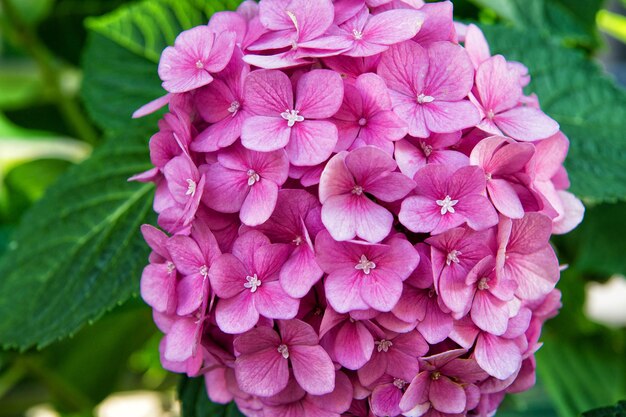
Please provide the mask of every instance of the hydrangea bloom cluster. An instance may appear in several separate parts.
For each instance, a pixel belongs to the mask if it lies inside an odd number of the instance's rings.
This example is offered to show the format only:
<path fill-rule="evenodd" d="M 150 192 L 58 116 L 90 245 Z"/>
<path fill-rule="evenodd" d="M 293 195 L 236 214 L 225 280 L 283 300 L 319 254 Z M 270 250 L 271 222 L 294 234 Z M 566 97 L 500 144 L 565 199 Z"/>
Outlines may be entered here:
<path fill-rule="evenodd" d="M 149 144 L 154 168 L 133 178 L 157 184 L 154 205 L 160 229 L 146 225 L 141 229 L 153 252 L 141 278 L 141 293 L 164 335 L 160 347 L 164 368 L 192 376 L 204 376 L 209 399 L 220 404 L 234 401 L 248 417 L 415 416 L 441 417 L 492 416 L 505 394 L 526 390 L 535 383 L 535 359 L 542 323 L 558 311 L 561 294 L 554 288 L 561 270 L 549 236 L 570 231 L 582 218 L 584 207 L 567 189 L 569 185 L 563 162 L 569 146 L 557 123 L 541 111 L 537 97 L 523 94 L 530 77 L 524 65 L 492 54 L 479 28 L 453 23 L 451 2 L 425 4 L 420 0 L 263 0 L 243 2 L 237 11 L 216 13 L 208 24 L 184 32 L 163 53 L 158 71 L 167 94 L 136 112 L 139 117 L 167 104 L 169 108 Z"/>

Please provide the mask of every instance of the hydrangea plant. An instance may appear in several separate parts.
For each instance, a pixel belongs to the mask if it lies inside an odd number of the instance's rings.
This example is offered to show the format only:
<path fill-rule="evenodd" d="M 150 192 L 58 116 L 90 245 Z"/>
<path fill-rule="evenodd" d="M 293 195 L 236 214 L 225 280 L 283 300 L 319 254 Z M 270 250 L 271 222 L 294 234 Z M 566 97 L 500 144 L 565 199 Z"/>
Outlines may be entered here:
<path fill-rule="evenodd" d="M 569 144 L 555 121 L 541 110 L 538 97 L 523 92 L 530 79 L 526 66 L 492 54 L 480 28 L 453 22 L 451 2 L 425 4 L 420 0 L 263 0 L 243 2 L 235 12 L 217 12 L 206 25 L 185 31 L 162 54 L 158 71 L 167 94 L 135 112 L 139 117 L 169 105 L 149 146 L 154 168 L 132 179 L 157 184 L 154 205 L 161 230 L 147 224 L 141 228 L 152 253 L 141 279 L 141 293 L 164 336 L 160 345 L 162 366 L 172 371 L 205 378 L 208 398 L 217 403 L 235 402 L 242 413 L 248 417 L 303 416 L 492 416 L 505 395 L 526 390 L 535 383 L 535 356 L 543 322 L 556 314 L 560 305 L 558 258 L 549 242 L 551 235 L 569 232 L 582 220 L 584 207 L 571 193 L 563 164 Z"/>

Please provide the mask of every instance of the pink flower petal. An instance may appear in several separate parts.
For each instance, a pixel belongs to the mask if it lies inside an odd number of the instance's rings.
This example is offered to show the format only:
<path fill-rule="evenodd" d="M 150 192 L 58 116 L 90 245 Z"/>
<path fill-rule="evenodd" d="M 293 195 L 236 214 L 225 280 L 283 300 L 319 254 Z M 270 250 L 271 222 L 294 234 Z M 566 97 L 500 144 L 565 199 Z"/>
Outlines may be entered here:
<path fill-rule="evenodd" d="M 236 359 L 235 368 L 235 373 L 239 387 L 245 392 L 254 395 L 265 397 L 276 395 L 286 387 L 288 382 L 289 376 L 288 361 L 277 351 L 277 347 L 273 346 L 264 350 L 250 354 L 242 355 Z"/>
<path fill-rule="evenodd" d="M 557 133 L 559 129 L 559 124 L 540 110 L 535 108 L 523 107 L 517 107 L 499 114 L 495 116 L 494 121 L 501 130 L 509 136 L 517 140 L 524 141 L 533 141 L 547 138 Z"/>
<path fill-rule="evenodd" d="M 362 300 L 360 289 L 360 282 L 362 278 L 361 274 L 356 271 L 348 276 L 340 271 L 329 274 L 324 282 L 324 286 L 326 293 L 328 303 L 339 313 L 346 313 L 352 310 L 364 310 L 370 307 Z"/>
<path fill-rule="evenodd" d="M 374 347 L 374 340 L 371 333 L 359 322 L 352 323 L 347 321 L 340 329 L 336 335 L 334 342 L 336 359 L 340 364 L 348 369 L 355 370 L 359 369 L 371 358 Z"/>
<path fill-rule="evenodd" d="M 333 116 L 339 109 L 343 100 L 343 82 L 340 76 L 336 72 L 329 70 L 312 70 L 301 77 L 298 82 L 296 94 L 297 98 L 295 107 L 305 119 L 324 119 Z"/>
<path fill-rule="evenodd" d="M 445 376 L 441 376 L 440 378 L 431 382 L 429 396 L 433 408 L 441 412 L 450 414 L 461 413 L 465 410 L 466 404 L 466 397 L 465 392 L 462 386 L 454 382 L 449 378 Z"/>
<path fill-rule="evenodd" d="M 502 380 L 507 378 L 514 374 L 519 368 L 522 360 L 520 350 L 514 341 L 485 333 L 481 333 L 478 337 L 474 353 L 475 358 L 479 365 L 484 370 L 490 375 Z"/>
<path fill-rule="evenodd" d="M 222 331 L 229 334 L 238 334 L 243 333 L 253 328 L 259 320 L 259 314 L 254 305 L 250 291 L 245 291 L 233 297 L 226 299 L 220 299 L 217 303 L 215 311 L 215 319 L 217 324 Z M 243 288 L 243 279 L 240 286 Z"/>
<path fill-rule="evenodd" d="M 322 395 L 327 394 L 333 391 L 335 387 L 335 369 L 332 361 L 324 349 L 320 346 L 312 346 L 296 345 L 290 347 L 289 353 L 293 371 L 295 378 L 303 389 L 309 393 L 315 395 Z"/>
<path fill-rule="evenodd" d="M 280 282 L 286 293 L 295 298 L 301 298 L 305 296 L 313 286 L 321 279 L 323 272 L 320 268 L 315 260 L 315 253 L 308 245 L 302 244 L 295 249 L 280 271 Z"/>
<path fill-rule="evenodd" d="M 246 119 L 242 125 L 241 142 L 247 149 L 263 152 L 275 151 L 286 146 L 290 139 L 292 132 L 292 128 L 288 127 L 287 122 L 283 119 L 279 117 L 269 116 L 253 116 Z"/>
<path fill-rule="evenodd" d="M 431 131 L 437 133 L 449 133 L 472 127 L 478 124 L 480 120 L 480 115 L 474 104 L 467 100 L 463 100 L 454 102 L 442 101 L 435 100 L 434 102 L 422 105 L 423 109 L 426 127 Z"/>
<path fill-rule="evenodd" d="M 373 202 L 363 195 L 359 196 L 350 194 L 330 197 L 324 204 L 322 208 L 322 220 L 334 239 L 342 241 L 352 239 L 357 236 L 372 243 L 380 242 L 389 234 L 393 221 L 393 216 L 389 211 Z"/>
<path fill-rule="evenodd" d="M 426 77 L 424 93 L 435 98 L 435 103 L 440 101 L 455 102 L 464 99 L 469 93 L 474 81 L 474 69 L 467 53 L 461 46 L 448 42 L 437 42 L 429 45 L 427 49 L 429 62 L 428 73 Z M 456 116 L 452 111 L 457 111 L 461 117 L 463 114 L 458 107 L 454 109 L 450 108 L 449 111 Z M 471 124 L 473 125 L 478 124 L 478 120 Z M 448 131 L 461 130 L 459 129 L 452 129 Z M 476 117 L 479 115 L 476 110 Z"/>
<path fill-rule="evenodd" d="M 384 312 L 391 311 L 400 298 L 402 291 L 402 281 L 401 277 L 391 271 L 386 271 L 373 269 L 367 277 L 362 277 L 362 281 L 360 285 L 360 293 L 364 302 L 376 310 Z"/>
<path fill-rule="evenodd" d="M 365 26 L 363 31 L 364 39 L 368 42 L 383 45 L 393 45 L 413 38 L 418 32 L 424 20 L 424 14 L 418 11 L 407 9 L 398 9 L 384 12 L 371 16 Z"/>
<path fill-rule="evenodd" d="M 247 109 L 258 115 L 267 116 L 280 117 L 280 113 L 293 108 L 293 88 L 290 80 L 283 72 L 272 70 L 261 70 L 251 72 L 248 76 L 245 83 L 244 91 Z"/>
<path fill-rule="evenodd" d="M 287 153 L 292 164 L 300 166 L 313 166 L 323 162 L 329 158 L 333 151 L 337 143 L 338 137 L 338 132 L 336 127 L 332 122 L 326 121 L 310 120 L 306 120 L 298 123 L 291 129 L 291 138 L 289 142 L 286 146 Z"/>
<path fill-rule="evenodd" d="M 497 55 L 480 64 L 476 73 L 476 86 L 483 108 L 496 114 L 515 107 L 519 101 L 522 94 L 522 88 L 519 82 L 519 77 L 516 73 L 509 70 L 506 60 L 501 55 Z"/>
<path fill-rule="evenodd" d="M 256 226 L 263 223 L 268 220 L 274 210 L 278 194 L 278 186 L 270 180 L 261 179 L 260 181 L 251 186 L 248 194 L 241 207 L 240 213 L 240 217 L 243 223 L 249 226 Z"/>
<path fill-rule="evenodd" d="M 292 319 L 297 315 L 299 304 L 299 300 L 289 297 L 284 291 L 278 281 L 266 282 L 261 284 L 254 295 L 254 303 L 259 313 L 265 317 L 275 319 Z"/>

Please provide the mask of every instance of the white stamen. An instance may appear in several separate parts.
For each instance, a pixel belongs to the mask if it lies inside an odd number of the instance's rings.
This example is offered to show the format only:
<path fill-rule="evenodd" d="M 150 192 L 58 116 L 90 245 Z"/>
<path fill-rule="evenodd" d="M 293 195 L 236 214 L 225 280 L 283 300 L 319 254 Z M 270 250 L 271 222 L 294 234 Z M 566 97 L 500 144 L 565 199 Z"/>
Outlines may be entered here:
<path fill-rule="evenodd" d="M 261 178 L 260 177 L 258 173 L 251 169 L 250 168 L 247 172 L 248 178 L 248 182 L 247 182 L 249 186 L 252 186 L 258 182 L 259 182 Z"/>
<path fill-rule="evenodd" d="M 173 262 L 169 261 L 168 261 L 166 265 L 167 267 L 167 273 L 170 274 L 175 271 L 175 264 Z"/>
<path fill-rule="evenodd" d="M 428 95 L 424 95 L 422 92 L 421 94 L 419 94 L 417 98 L 417 102 L 420 104 L 429 103 L 433 102 L 435 100 L 434 97 Z"/>
<path fill-rule="evenodd" d="M 203 69 L 204 67 L 204 63 L 200 60 L 198 60 L 195 64 L 196 68 L 199 69 Z"/>
<path fill-rule="evenodd" d="M 351 192 L 354 194 L 359 196 L 363 194 L 363 188 L 364 187 L 358 185 L 354 186 Z"/>
<path fill-rule="evenodd" d="M 284 359 L 288 359 L 289 357 L 289 350 L 287 345 L 283 344 L 282 344 L 278 346 L 277 351 L 282 355 Z"/>
<path fill-rule="evenodd" d="M 298 33 L 299 31 L 299 26 L 298 21 L 296 15 L 291 11 L 287 10 L 285 11 L 293 23 L 295 28 Z"/>
<path fill-rule="evenodd" d="M 375 345 L 377 346 L 377 351 L 380 352 L 388 352 L 389 348 L 394 345 L 391 341 L 384 339 L 383 339 L 379 341 L 375 341 Z"/>
<path fill-rule="evenodd" d="M 186 179 L 186 181 L 188 184 L 188 188 L 185 194 L 185 195 L 189 195 L 193 197 L 195 194 L 197 185 L 195 181 L 191 179 Z"/>
<path fill-rule="evenodd" d="M 444 215 L 449 212 L 451 213 L 455 213 L 455 209 L 453 208 L 458 202 L 458 200 L 454 200 L 448 195 L 447 194 L 443 200 L 436 200 L 437 205 L 441 206 L 441 210 L 440 211 L 441 215 Z"/>
<path fill-rule="evenodd" d="M 433 148 L 431 145 L 427 145 L 424 141 L 420 142 L 420 145 L 426 157 L 429 157 L 431 154 L 433 150 Z"/>
<path fill-rule="evenodd" d="M 490 288 L 489 284 L 488 283 L 489 279 L 486 277 L 484 277 L 480 279 L 477 285 L 477 288 L 480 290 L 485 290 Z"/>
<path fill-rule="evenodd" d="M 301 236 L 297 236 L 292 242 L 293 243 L 297 246 L 300 246 L 302 244 L 303 240 Z"/>
<path fill-rule="evenodd" d="M 491 120 L 492 119 L 495 117 L 495 113 L 491 108 L 487 113 L 487 118 Z"/>
<path fill-rule="evenodd" d="M 371 271 L 372 270 L 376 268 L 376 264 L 373 262 L 367 259 L 367 258 L 363 253 L 360 258 L 359 262 L 355 265 L 355 269 L 359 270 L 363 270 L 363 272 L 367 275 L 369 275 Z"/>
<path fill-rule="evenodd" d="M 257 288 L 262 284 L 261 280 L 258 279 L 257 274 L 252 275 L 254 276 L 246 276 L 246 283 L 244 283 L 244 288 L 250 289 L 252 293 L 256 292 Z"/>
<path fill-rule="evenodd" d="M 492 179 L 492 173 L 486 173 L 485 176 L 486 180 L 488 181 Z"/>
<path fill-rule="evenodd" d="M 450 263 L 454 263 L 458 264 L 460 262 L 458 256 L 462 254 L 461 252 L 456 250 L 453 250 L 447 254 L 446 260 L 446 264 L 449 266 L 452 264 Z"/>
<path fill-rule="evenodd" d="M 355 39 L 355 40 L 359 40 L 363 39 L 363 35 L 362 31 L 360 31 L 356 29 L 353 30 L 353 35 Z"/>
<path fill-rule="evenodd" d="M 362 127 L 366 125 L 367 124 L 367 120 L 365 118 L 361 118 L 358 122 L 358 124 Z"/>
<path fill-rule="evenodd" d="M 228 109 L 228 112 L 232 113 L 234 118 L 241 106 L 242 105 L 238 102 L 240 101 L 233 101 Z"/>
<path fill-rule="evenodd" d="M 395 378 L 393 384 L 393 385 L 397 387 L 398 389 L 403 390 L 407 384 L 407 382 L 401 379 L 397 378 Z"/>
<path fill-rule="evenodd" d="M 208 275 L 208 267 L 205 265 L 204 265 L 200 267 L 199 271 L 200 275 L 201 275 L 206 278 Z"/>
<path fill-rule="evenodd" d="M 280 114 L 282 118 L 288 121 L 288 125 L 289 127 L 293 127 L 294 126 L 296 122 L 301 122 L 305 120 L 304 117 L 299 115 L 299 110 L 290 110 L 288 109 L 284 112 Z"/>

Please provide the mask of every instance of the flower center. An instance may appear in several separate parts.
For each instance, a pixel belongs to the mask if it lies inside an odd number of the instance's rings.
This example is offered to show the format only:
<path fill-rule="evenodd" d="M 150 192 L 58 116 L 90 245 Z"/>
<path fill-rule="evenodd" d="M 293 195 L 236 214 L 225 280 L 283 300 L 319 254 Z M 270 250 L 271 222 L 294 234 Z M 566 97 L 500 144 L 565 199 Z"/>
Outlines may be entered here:
<path fill-rule="evenodd" d="M 488 181 L 492 179 L 492 173 L 486 173 L 485 176 L 486 180 Z"/>
<path fill-rule="evenodd" d="M 441 375 L 441 373 L 442 372 L 436 371 L 431 374 L 431 380 L 435 381 L 439 379 L 440 379 Z"/>
<path fill-rule="evenodd" d="M 297 246 L 300 246 L 302 244 L 303 240 L 301 236 L 297 236 L 292 242 L 293 243 Z"/>
<path fill-rule="evenodd" d="M 228 112 L 232 113 L 234 117 L 240 109 L 241 105 L 238 100 L 237 102 L 236 100 L 231 103 L 229 109 L 228 107 Z"/>
<path fill-rule="evenodd" d="M 246 276 L 246 283 L 244 283 L 244 288 L 249 289 L 250 289 L 251 294 L 252 293 L 256 292 L 257 288 L 262 285 L 261 279 L 260 281 L 256 273 L 252 276 Z"/>
<path fill-rule="evenodd" d="M 374 342 L 377 347 L 377 351 L 380 352 L 388 352 L 389 348 L 394 345 L 393 344 L 391 341 L 384 339 Z"/>
<path fill-rule="evenodd" d="M 296 122 L 301 122 L 305 120 L 304 117 L 299 115 L 299 110 L 290 110 L 288 109 L 284 112 L 280 114 L 283 119 L 287 120 L 289 128 L 294 126 Z"/>
<path fill-rule="evenodd" d="M 287 345 L 283 344 L 282 344 L 278 346 L 277 351 L 282 355 L 284 359 L 288 359 L 289 357 L 289 350 Z"/>
<path fill-rule="evenodd" d="M 364 187 L 358 185 L 354 186 L 351 192 L 354 194 L 359 196 L 363 194 L 363 188 Z"/>
<path fill-rule="evenodd" d="M 455 211 L 454 207 L 458 202 L 458 200 L 454 200 L 448 195 L 447 194 L 443 200 L 436 200 L 437 206 L 438 204 L 441 208 L 440 212 L 442 216 L 449 212 L 451 213 L 455 213 Z"/>
<path fill-rule="evenodd" d="M 456 250 L 451 250 L 447 255 L 446 259 L 446 263 L 449 267 L 452 263 L 458 264 L 459 262 L 459 260 L 458 256 L 461 255 L 461 252 Z"/>
<path fill-rule="evenodd" d="M 175 264 L 173 262 L 169 261 L 167 263 L 167 273 L 170 274 L 175 271 Z"/>
<path fill-rule="evenodd" d="M 204 265 L 199 268 L 199 272 L 205 279 L 208 275 L 208 267 L 205 265 Z"/>
<path fill-rule="evenodd" d="M 492 119 L 495 117 L 495 113 L 491 108 L 487 113 L 487 118 L 491 120 Z"/>
<path fill-rule="evenodd" d="M 185 194 L 185 195 L 189 195 L 193 197 L 195 194 L 197 185 L 195 181 L 191 179 L 186 179 L 186 181 L 188 184 L 188 188 Z"/>
<path fill-rule="evenodd" d="M 363 127 L 364 126 L 367 124 L 367 120 L 364 118 L 360 118 L 358 122 L 359 126 Z"/>
<path fill-rule="evenodd" d="M 367 275 L 369 275 L 371 271 L 372 270 L 376 268 L 376 264 L 373 262 L 367 259 L 367 258 L 363 253 L 360 258 L 359 262 L 355 265 L 355 269 L 360 270 L 361 270 Z"/>
<path fill-rule="evenodd" d="M 393 385 L 398 388 L 398 389 L 403 390 L 407 384 L 407 382 L 401 379 L 397 378 L 395 378 L 393 382 Z"/>
<path fill-rule="evenodd" d="M 363 39 L 363 35 L 362 31 L 356 30 L 358 29 L 353 29 L 353 31 L 352 32 L 355 39 L 355 40 L 359 40 Z"/>
<path fill-rule="evenodd" d="M 426 143 L 422 141 L 420 144 L 421 147 L 426 157 L 429 157 L 431 154 L 433 150 L 433 148 L 431 145 L 427 145 Z"/>
<path fill-rule="evenodd" d="M 251 169 L 250 168 L 247 172 L 248 178 L 248 182 L 247 182 L 249 186 L 253 186 L 255 184 L 260 181 L 260 177 L 258 173 Z"/>
<path fill-rule="evenodd" d="M 436 294 L 435 290 L 431 288 L 432 289 L 429 289 L 428 293 L 428 297 L 431 298 Z"/>
<path fill-rule="evenodd" d="M 204 63 L 200 60 L 198 60 L 195 64 L 196 68 L 199 69 L 203 69 L 204 67 Z"/>
<path fill-rule="evenodd" d="M 429 103 L 433 102 L 435 100 L 434 97 L 420 93 L 417 98 L 417 102 L 420 104 Z"/>
<path fill-rule="evenodd" d="M 483 277 L 478 281 L 477 288 L 480 290 L 486 290 L 490 288 L 489 284 L 488 283 L 489 279 L 487 277 Z"/>

